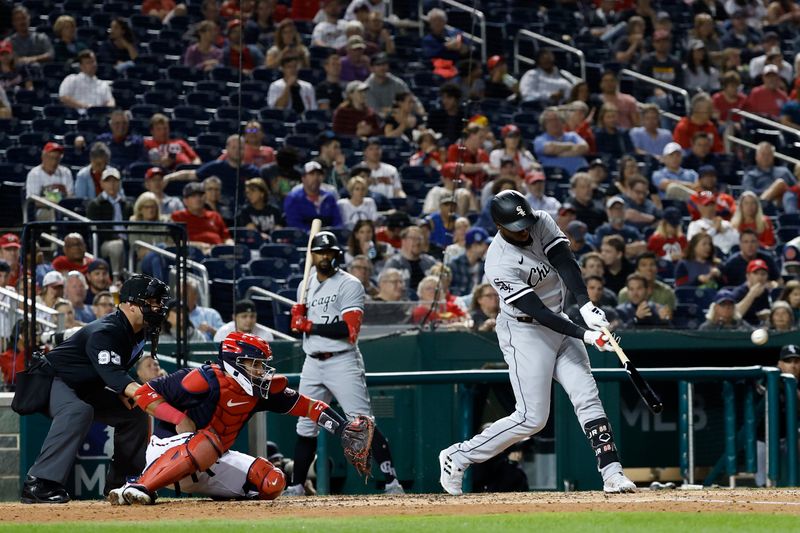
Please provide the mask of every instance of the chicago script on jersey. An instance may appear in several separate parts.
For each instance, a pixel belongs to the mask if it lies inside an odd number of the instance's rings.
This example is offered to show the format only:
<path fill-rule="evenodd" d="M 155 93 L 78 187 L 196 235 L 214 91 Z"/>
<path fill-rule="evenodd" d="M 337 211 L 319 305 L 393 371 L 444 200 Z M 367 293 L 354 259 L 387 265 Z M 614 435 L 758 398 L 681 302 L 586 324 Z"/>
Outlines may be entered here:
<path fill-rule="evenodd" d="M 528 285 L 532 287 L 536 287 L 550 272 L 552 270 L 549 266 L 542 264 L 543 265 L 532 267 L 527 280 Z"/>

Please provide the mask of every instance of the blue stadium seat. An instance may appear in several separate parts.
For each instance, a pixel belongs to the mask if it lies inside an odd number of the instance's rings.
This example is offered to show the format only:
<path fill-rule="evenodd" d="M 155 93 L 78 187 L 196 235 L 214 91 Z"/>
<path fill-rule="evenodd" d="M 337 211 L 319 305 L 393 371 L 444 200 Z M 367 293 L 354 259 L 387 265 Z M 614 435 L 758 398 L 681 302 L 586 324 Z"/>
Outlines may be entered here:
<path fill-rule="evenodd" d="M 126 78 L 150 81 L 154 81 L 160 78 L 159 68 L 156 65 L 143 63 L 138 63 L 135 65 L 127 68 L 124 73 Z"/>
<path fill-rule="evenodd" d="M 38 116 L 37 112 L 31 104 L 12 104 L 12 112 L 14 117 L 20 120 L 24 121 L 28 121 L 32 120 Z"/>
<path fill-rule="evenodd" d="M 236 243 L 245 245 L 252 250 L 260 248 L 263 244 L 264 240 L 260 232 L 254 229 L 243 227 L 236 227 L 228 229 Z"/>
<path fill-rule="evenodd" d="M 108 131 L 108 122 L 105 118 L 87 117 L 79 120 L 76 127 L 78 131 L 87 132 L 95 136 Z"/>
<path fill-rule="evenodd" d="M 788 226 L 780 227 L 777 231 L 778 242 L 783 243 L 789 242 L 791 240 L 800 235 L 800 225 L 795 226 Z"/>
<path fill-rule="evenodd" d="M 218 311 L 224 320 L 232 320 L 233 310 L 235 295 L 235 281 L 228 279 L 212 279 L 209 286 L 211 306 Z"/>
<path fill-rule="evenodd" d="M 208 269 L 209 278 L 229 279 L 233 280 L 243 276 L 243 271 L 242 267 L 237 261 L 229 259 L 222 259 L 211 258 L 203 260 L 202 264 Z"/>
<path fill-rule="evenodd" d="M 51 136 L 57 135 L 62 136 L 73 130 L 71 123 L 67 123 L 64 118 L 36 118 L 30 123 L 33 130 L 45 130 L 49 132 Z"/>
<path fill-rule="evenodd" d="M 293 123 L 298 121 L 298 115 L 293 109 L 277 109 L 265 107 L 258 111 L 259 120 L 265 121 L 274 120 L 279 120 L 286 123 Z"/>
<path fill-rule="evenodd" d="M 336 237 L 340 247 L 344 248 L 346 245 L 350 236 L 351 232 L 349 229 L 345 228 L 326 227 L 321 230 L 332 232 Z"/>
<path fill-rule="evenodd" d="M 216 146 L 204 145 L 199 145 L 199 144 L 193 147 L 201 161 L 208 162 L 217 159 L 220 155 L 222 151 L 220 147 Z"/>
<path fill-rule="evenodd" d="M 402 182 L 403 190 L 408 196 L 412 196 L 416 198 L 424 198 L 427 192 L 427 189 L 424 183 L 421 181 L 410 179 L 403 179 Z"/>
<path fill-rule="evenodd" d="M 292 134 L 286 136 L 284 140 L 285 144 L 292 146 L 296 148 L 315 149 L 317 145 L 316 137 L 314 135 L 306 134 Z"/>
<path fill-rule="evenodd" d="M 160 107 L 173 108 L 178 104 L 178 97 L 176 93 L 168 90 L 148 91 L 143 96 L 143 100 L 145 104 L 152 104 Z"/>
<path fill-rule="evenodd" d="M 203 107 L 194 105 L 178 105 L 173 108 L 173 117 L 177 119 L 183 119 L 195 121 L 203 121 L 208 120 L 208 115 Z"/>
<path fill-rule="evenodd" d="M 303 274 L 296 274 L 291 276 L 286 280 L 286 284 L 289 289 L 296 290 L 304 278 Z M 297 298 L 295 294 L 291 299 Z"/>
<path fill-rule="evenodd" d="M 714 297 L 717 293 L 717 289 L 706 288 L 702 288 L 694 286 L 682 286 L 675 288 L 676 299 L 679 303 L 686 304 L 693 304 L 697 305 L 702 309 L 707 309 L 713 301 Z"/>
<path fill-rule="evenodd" d="M 318 135 L 327 129 L 327 123 L 316 121 L 302 121 L 296 123 L 294 127 L 294 132 L 297 134 L 305 134 Z"/>
<path fill-rule="evenodd" d="M 800 226 L 800 214 L 794 213 L 786 213 L 778 215 L 778 227 L 796 226 Z"/>
<path fill-rule="evenodd" d="M 83 198 L 63 198 L 59 203 L 60 206 L 70 210 L 81 215 L 85 216 L 86 212 L 86 206 L 87 200 Z"/>
<path fill-rule="evenodd" d="M 0 119 L 0 131 L 1 131 L 8 135 L 18 135 L 25 131 L 25 127 L 18 118 L 10 118 L 8 119 Z"/>
<path fill-rule="evenodd" d="M 704 321 L 703 310 L 698 304 L 688 304 L 678 303 L 674 312 L 672 321 L 674 326 L 679 329 L 696 329 Z"/>
<path fill-rule="evenodd" d="M 22 207 L 24 202 L 24 179 L 23 182 L 18 183 L 10 181 L 0 181 L 0 226 L 9 228 L 18 226 L 23 219 Z"/>
<path fill-rule="evenodd" d="M 225 93 L 226 95 L 228 90 L 226 85 L 223 81 L 213 80 L 204 79 L 197 82 L 195 91 L 200 91 L 216 93 L 221 94 Z"/>
<path fill-rule="evenodd" d="M 240 71 L 234 68 L 226 66 L 217 66 L 212 69 L 210 73 L 210 79 L 227 83 L 239 83 L 240 75 Z M 243 74 L 241 79 L 246 79 L 249 77 Z"/>
<path fill-rule="evenodd" d="M 270 257 L 261 259 L 254 260 L 248 265 L 252 276 L 266 276 L 283 280 L 287 279 L 292 273 L 290 264 L 288 260 L 283 258 Z"/>
<path fill-rule="evenodd" d="M 257 320 L 258 323 L 270 328 L 274 329 L 275 325 L 274 320 L 274 315 L 273 300 L 265 296 L 254 294 L 251 299 L 256 306 Z"/>
<path fill-rule="evenodd" d="M 253 92 L 262 94 L 265 99 L 269 87 L 269 83 L 261 80 L 256 80 L 253 79 L 249 80 L 243 80 L 241 87 L 242 92 Z M 263 103 L 259 105 L 260 108 L 263 104 Z"/>
<path fill-rule="evenodd" d="M 181 43 L 158 39 L 157 39 L 149 42 L 149 50 L 151 54 L 178 56 L 182 56 L 184 51 Z"/>
<path fill-rule="evenodd" d="M 11 163 L 18 163 L 29 166 L 36 166 L 40 164 L 41 160 L 41 146 L 17 146 L 9 148 L 6 152 L 6 160 Z"/>
<path fill-rule="evenodd" d="M 232 105 L 227 106 L 222 106 L 216 109 L 215 117 L 219 119 L 239 121 L 239 120 L 246 121 L 250 120 L 256 117 L 256 112 L 253 111 L 244 107 L 240 108 Z M 235 103 L 235 100 L 231 101 Z"/>
<path fill-rule="evenodd" d="M 332 113 L 328 110 L 317 109 L 319 110 L 308 110 L 303 113 L 303 119 L 310 121 L 316 121 L 326 123 L 330 123 L 332 120 Z"/>
<path fill-rule="evenodd" d="M 27 177 L 27 173 L 24 164 L 11 162 L 0 162 L 0 181 L 16 182 L 25 183 Z"/>
<path fill-rule="evenodd" d="M 246 246 L 240 244 L 238 245 L 217 245 L 212 248 L 210 254 L 212 258 L 227 259 L 233 259 L 240 263 L 245 264 L 250 262 L 251 258 L 251 254 L 250 249 Z"/>
<path fill-rule="evenodd" d="M 236 281 L 237 294 L 239 299 L 245 298 L 247 290 L 252 287 L 259 287 L 274 292 L 277 288 L 275 281 L 272 278 L 264 276 L 246 276 Z"/>
<path fill-rule="evenodd" d="M 259 248 L 260 258 L 284 258 L 292 264 L 297 264 L 300 260 L 300 254 L 297 249 L 293 244 L 268 243 L 263 245 Z"/>
<path fill-rule="evenodd" d="M 261 68 L 257 68 L 252 72 L 252 76 L 253 80 L 271 83 L 277 79 L 281 76 L 280 72 L 276 69 Z"/>
<path fill-rule="evenodd" d="M 87 110 L 87 115 L 92 118 L 104 119 L 107 120 L 109 116 L 113 111 L 114 109 L 110 107 L 103 107 L 100 106 L 96 107 L 92 107 Z"/>
<path fill-rule="evenodd" d="M 225 146 L 227 137 L 226 133 L 216 132 L 205 132 L 197 135 L 197 143 L 199 144 L 219 147 L 220 149 Z"/>
<path fill-rule="evenodd" d="M 148 162 L 134 162 L 128 166 L 127 171 L 128 176 L 130 179 L 143 181 L 145 176 L 146 171 L 154 165 Z"/>
<path fill-rule="evenodd" d="M 131 107 L 130 111 L 133 117 L 142 118 L 149 120 L 153 114 L 161 112 L 159 106 L 151 104 L 136 104 Z"/>
<path fill-rule="evenodd" d="M 214 109 L 222 105 L 222 98 L 220 93 L 205 91 L 195 91 L 186 95 L 186 103 L 190 105 L 199 106 L 208 109 Z"/>
<path fill-rule="evenodd" d="M 239 124 L 236 120 L 222 119 L 214 119 L 209 122 L 208 128 L 209 132 L 215 132 L 222 133 L 228 135 L 236 133 L 239 131 Z"/>
<path fill-rule="evenodd" d="M 202 79 L 202 73 L 199 71 L 183 65 L 172 65 L 166 68 L 166 73 L 169 79 L 185 82 L 187 81 L 192 82 L 197 82 Z"/>
<path fill-rule="evenodd" d="M 43 131 L 29 131 L 31 132 L 26 132 L 19 135 L 18 140 L 20 146 L 28 146 L 43 147 L 45 143 L 50 140 L 50 133 Z"/>

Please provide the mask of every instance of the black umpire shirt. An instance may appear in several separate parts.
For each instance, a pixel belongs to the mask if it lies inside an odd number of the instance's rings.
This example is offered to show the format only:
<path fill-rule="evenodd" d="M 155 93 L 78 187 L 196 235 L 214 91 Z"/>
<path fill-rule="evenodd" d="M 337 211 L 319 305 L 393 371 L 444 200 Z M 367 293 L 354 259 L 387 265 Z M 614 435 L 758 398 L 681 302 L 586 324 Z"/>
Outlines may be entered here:
<path fill-rule="evenodd" d="M 134 380 L 129 376 L 128 371 L 138 359 L 144 344 L 144 330 L 135 334 L 130 323 L 122 311 L 118 310 L 85 326 L 64 342 L 53 349 L 46 357 L 58 376 L 79 394 L 96 392 L 106 387 L 119 394 Z"/>

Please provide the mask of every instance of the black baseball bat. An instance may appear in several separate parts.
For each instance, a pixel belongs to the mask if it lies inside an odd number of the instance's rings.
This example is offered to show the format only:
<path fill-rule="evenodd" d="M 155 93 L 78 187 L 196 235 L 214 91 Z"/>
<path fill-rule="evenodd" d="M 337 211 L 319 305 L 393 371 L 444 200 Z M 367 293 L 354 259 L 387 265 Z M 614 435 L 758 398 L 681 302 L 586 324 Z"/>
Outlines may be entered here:
<path fill-rule="evenodd" d="M 660 413 L 663 409 L 663 403 L 649 384 L 641 375 L 638 370 L 628 358 L 613 336 L 606 328 L 602 328 L 602 332 L 609 338 L 609 341 L 638 393 L 650 410 L 655 414 Z"/>

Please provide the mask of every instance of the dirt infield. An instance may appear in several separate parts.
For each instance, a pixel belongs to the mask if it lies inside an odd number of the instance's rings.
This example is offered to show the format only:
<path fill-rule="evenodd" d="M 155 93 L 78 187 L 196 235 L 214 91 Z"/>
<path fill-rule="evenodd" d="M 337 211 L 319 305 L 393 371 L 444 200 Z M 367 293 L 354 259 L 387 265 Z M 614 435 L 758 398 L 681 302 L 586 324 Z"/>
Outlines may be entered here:
<path fill-rule="evenodd" d="M 336 496 L 280 499 L 274 502 L 220 502 L 200 499 L 160 500 L 155 513 L 153 507 L 120 507 L 101 502 L 77 502 L 55 506 L 27 505 L 16 503 L 0 503 L 0 516 L 3 522 L 15 523 L 67 521 L 110 521 L 191 520 L 200 516 L 216 519 L 241 519 L 243 515 L 252 520 L 268 519 L 272 517 L 326 517 L 412 515 L 452 515 L 475 514 L 596 511 L 749 512 L 800 515 L 800 490 L 780 489 L 715 489 L 699 491 L 658 491 L 641 490 L 636 494 L 606 495 L 600 492 L 480 494 L 451 497 L 443 495 L 369 496 Z"/>

